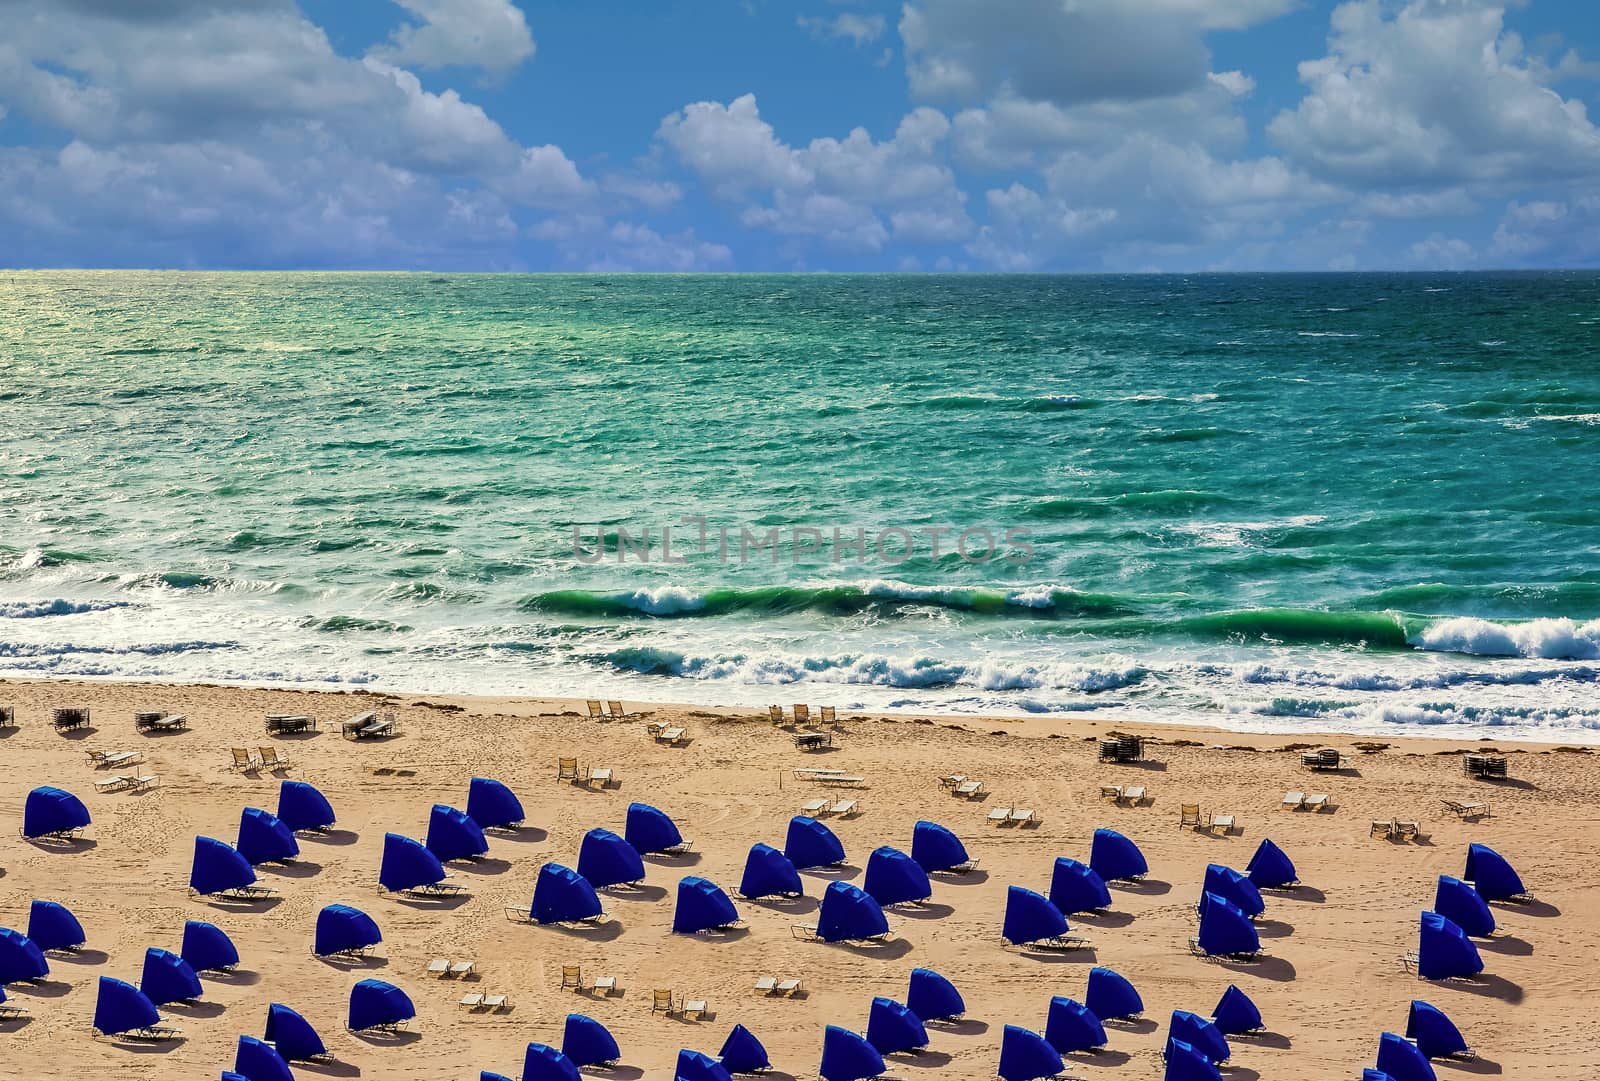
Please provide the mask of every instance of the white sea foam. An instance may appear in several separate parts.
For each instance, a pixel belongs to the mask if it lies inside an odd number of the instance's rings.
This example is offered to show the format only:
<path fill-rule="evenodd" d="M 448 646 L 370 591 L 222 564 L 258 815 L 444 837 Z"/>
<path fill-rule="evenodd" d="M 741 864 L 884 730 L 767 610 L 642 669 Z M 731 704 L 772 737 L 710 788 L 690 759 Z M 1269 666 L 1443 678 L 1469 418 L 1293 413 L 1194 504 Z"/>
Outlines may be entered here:
<path fill-rule="evenodd" d="M 701 595 L 679 586 L 666 586 L 654 589 L 643 589 L 617 594 L 615 599 L 623 605 L 649 615 L 670 615 L 702 610 L 705 606 L 705 598 Z"/>
<path fill-rule="evenodd" d="M 10 601 L 0 602 L 0 618 L 13 619 L 23 619 L 53 617 L 104 611 L 130 606 L 129 602 L 107 601 L 74 601 L 59 598 L 46 601 Z"/>
<path fill-rule="evenodd" d="M 1414 637 L 1413 644 L 1423 649 L 1488 656 L 1517 656 L 1549 659 L 1600 660 L 1600 619 L 1579 624 L 1571 619 L 1537 619 L 1522 623 L 1498 623 L 1474 617 L 1454 617 L 1434 621 Z"/>

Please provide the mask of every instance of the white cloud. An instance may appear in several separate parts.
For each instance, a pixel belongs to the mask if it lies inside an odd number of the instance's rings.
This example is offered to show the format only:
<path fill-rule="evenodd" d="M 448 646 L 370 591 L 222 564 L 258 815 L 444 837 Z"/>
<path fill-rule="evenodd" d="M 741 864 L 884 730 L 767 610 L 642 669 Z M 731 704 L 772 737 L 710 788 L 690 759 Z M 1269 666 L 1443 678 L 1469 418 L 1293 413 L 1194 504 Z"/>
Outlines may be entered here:
<path fill-rule="evenodd" d="M 1404 258 L 1406 263 L 1416 269 L 1441 270 L 1458 270 L 1467 268 L 1477 262 L 1477 256 L 1471 244 L 1460 238 L 1436 233 L 1421 241 L 1415 242 L 1407 249 Z"/>
<path fill-rule="evenodd" d="M 859 48 L 880 39 L 887 27 L 887 20 L 880 14 L 866 15 L 846 12 L 832 17 L 820 16 L 797 16 L 796 24 L 815 38 L 848 40 Z"/>
<path fill-rule="evenodd" d="M 575 269 L 602 272 L 682 272 L 728 270 L 733 266 L 733 253 L 727 246 L 699 239 L 692 228 L 665 235 L 646 225 L 626 220 L 609 221 L 600 215 L 570 214 L 538 222 L 529 231 L 530 235 L 555 247 L 565 265 Z"/>
<path fill-rule="evenodd" d="M 1478 210 L 1478 202 L 1461 188 L 1449 188 L 1435 191 L 1398 193 L 1376 192 L 1360 197 L 1353 208 L 1356 212 L 1377 218 L 1414 219 L 1471 215 Z"/>
<path fill-rule="evenodd" d="M 511 0 L 393 0 L 421 22 L 397 27 L 387 45 L 374 49 L 373 55 L 392 62 L 426 68 L 473 65 L 499 75 L 512 70 L 534 54 L 536 45 L 521 9 Z"/>
<path fill-rule="evenodd" d="M 663 119 L 656 134 L 721 197 L 734 198 L 752 188 L 786 188 L 807 185 L 811 176 L 800 163 L 796 151 L 779 141 L 771 125 L 761 119 L 754 94 L 745 94 L 725 106 L 715 102 L 693 103 Z"/>
<path fill-rule="evenodd" d="M 1600 188 L 1576 192 L 1567 199 L 1537 199 L 1521 202 L 1513 200 L 1507 206 L 1493 233 L 1488 251 L 1491 259 L 1497 266 L 1558 265 L 1592 267 L 1600 265 Z"/>
<path fill-rule="evenodd" d="M 1504 29 L 1505 4 L 1491 0 L 1411 0 L 1395 11 L 1374 0 L 1354 0 L 1333 11 L 1328 56 L 1299 64 L 1300 79 L 1310 90 L 1295 109 L 1281 112 L 1269 125 L 1270 136 L 1301 166 L 1328 179 L 1383 188 L 1409 185 L 1514 184 L 1593 174 L 1600 166 L 1600 136 L 1580 100 L 1562 97 L 1540 81 L 1541 68 L 1528 60 L 1520 38 Z"/>
<path fill-rule="evenodd" d="M 577 167 L 558 146 L 544 145 L 523 150 L 516 169 L 510 176 L 496 184 L 496 188 L 509 199 L 524 205 L 544 208 L 570 206 L 592 198 L 597 193 L 597 185 L 582 177 Z"/>

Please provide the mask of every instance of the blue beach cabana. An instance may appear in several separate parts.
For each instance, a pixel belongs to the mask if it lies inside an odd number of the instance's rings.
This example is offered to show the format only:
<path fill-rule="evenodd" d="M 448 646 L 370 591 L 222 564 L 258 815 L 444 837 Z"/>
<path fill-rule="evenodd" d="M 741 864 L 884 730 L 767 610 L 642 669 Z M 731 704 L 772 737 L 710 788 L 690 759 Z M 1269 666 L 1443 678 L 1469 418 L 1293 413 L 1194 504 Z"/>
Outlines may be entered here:
<path fill-rule="evenodd" d="M 416 1015 L 414 1007 L 406 993 L 395 985 L 377 979 L 364 979 L 351 988 L 348 1010 L 348 1026 L 352 1031 L 381 1030 L 392 1031 L 401 1028 Z"/>
<path fill-rule="evenodd" d="M 71 951 L 82 947 L 86 941 L 86 934 L 76 916 L 64 905 L 58 902 L 36 899 L 31 902 L 27 930 L 27 935 L 43 952 L 60 951 Z"/>
<path fill-rule="evenodd" d="M 692 934 L 714 930 L 725 930 L 739 925 L 739 917 L 731 900 L 721 888 L 709 880 L 698 876 L 685 876 L 679 883 L 672 931 L 681 934 Z"/>
<path fill-rule="evenodd" d="M 189 886 L 194 893 L 200 896 L 208 896 L 246 892 L 257 880 L 256 873 L 244 856 L 225 842 L 205 836 L 196 836 Z"/>
<path fill-rule="evenodd" d="M 833 881 L 825 890 L 819 907 L 817 937 L 826 942 L 862 941 L 886 938 L 891 932 L 881 907 L 876 900 L 859 888 L 841 881 Z"/>
<path fill-rule="evenodd" d="M 963 844 L 956 834 L 944 826 L 930 821 L 922 820 L 914 825 L 912 839 L 911 856 L 928 874 L 941 873 L 962 873 L 972 870 L 978 862 L 969 856 Z"/>
<path fill-rule="evenodd" d="M 606 829 L 593 829 L 586 833 L 581 843 L 576 870 L 596 888 L 600 889 L 623 885 L 635 886 L 643 882 L 646 872 L 640 853 L 622 837 Z"/>
<path fill-rule="evenodd" d="M 1230 1057 L 1231 1051 L 1225 1036 L 1211 1021 L 1189 1011 L 1175 1010 L 1171 1016 L 1169 1024 L 1169 1039 L 1182 1041 L 1199 1050 L 1215 1064 L 1221 1064 Z"/>
<path fill-rule="evenodd" d="M 1396 1081 L 1436 1081 L 1436 1075 L 1427 1057 L 1411 1042 L 1393 1033 L 1386 1032 L 1381 1034 L 1375 1067 L 1380 1071 L 1389 1075 Z"/>
<path fill-rule="evenodd" d="M 188 920 L 185 924 L 180 947 L 180 955 L 196 973 L 232 971 L 239 963 L 240 958 L 236 948 L 227 934 L 214 924 L 197 920 Z"/>
<path fill-rule="evenodd" d="M 49 974 L 49 964 L 43 952 L 37 944 L 21 932 L 8 928 L 0 928 L 0 989 L 11 983 L 39 980 Z"/>
<path fill-rule="evenodd" d="M 531 917 L 538 924 L 550 924 L 592 921 L 604 916 L 603 908 L 592 884 L 574 870 L 555 863 L 547 863 L 539 870 L 532 901 Z"/>
<path fill-rule="evenodd" d="M 736 1024 L 730 1032 L 719 1053 L 719 1062 L 731 1074 L 750 1074 L 762 1072 L 771 1068 L 769 1056 L 759 1039 L 742 1024 Z"/>
<path fill-rule="evenodd" d="M 161 1022 L 157 1009 L 146 995 L 131 983 L 102 975 L 98 981 L 96 1002 L 92 1025 L 102 1035 L 109 1036 L 127 1033 L 137 1035 L 153 1030 Z"/>
<path fill-rule="evenodd" d="M 293 832 L 320 832 L 332 828 L 337 821 L 332 807 L 320 791 L 311 784 L 301 781 L 283 780 L 280 785 L 277 818 Z"/>
<path fill-rule="evenodd" d="M 1215 1064 L 1199 1049 L 1181 1040 L 1169 1039 L 1164 1052 L 1165 1062 L 1164 1081 L 1223 1081 L 1222 1075 Z"/>
<path fill-rule="evenodd" d="M 275 815 L 263 809 L 247 807 L 241 813 L 236 849 L 252 866 L 267 863 L 292 861 L 299 856 L 299 846 L 292 830 Z"/>
<path fill-rule="evenodd" d="M 613 1064 L 620 1060 L 620 1049 L 614 1037 L 602 1023 L 586 1015 L 572 1013 L 567 1015 L 564 1024 L 561 1052 L 578 1067 L 606 1065 Z"/>
<path fill-rule="evenodd" d="M 173 1002 L 187 1002 L 198 1000 L 203 992 L 202 984 L 195 971 L 180 955 L 164 949 L 150 948 L 146 953 L 139 988 L 157 1006 Z"/>
<path fill-rule="evenodd" d="M 1290 887 L 1298 884 L 1297 874 L 1293 863 L 1285 852 L 1270 839 L 1263 838 L 1246 868 L 1246 873 L 1251 882 L 1259 889 L 1281 889 Z"/>
<path fill-rule="evenodd" d="M 675 1066 L 674 1081 L 731 1081 L 730 1072 L 716 1059 L 701 1052 L 681 1048 Z"/>
<path fill-rule="evenodd" d="M 80 799 L 64 789 L 48 786 L 41 786 L 29 792 L 24 803 L 23 836 L 28 839 L 43 839 L 66 840 L 74 838 L 91 823 L 90 815 Z"/>
<path fill-rule="evenodd" d="M 363 954 L 382 942 L 381 932 L 376 922 L 361 910 L 342 904 L 331 904 L 320 910 L 316 921 L 313 952 L 317 957 L 352 957 Z"/>
<path fill-rule="evenodd" d="M 1206 869 L 1202 891 L 1223 897 L 1250 917 L 1256 917 L 1264 913 L 1264 903 L 1257 887 L 1248 877 L 1224 865 L 1209 864 Z"/>
<path fill-rule="evenodd" d="M 1148 873 L 1148 865 L 1142 853 L 1130 839 L 1113 830 L 1102 828 L 1096 830 L 1092 839 L 1089 864 L 1105 882 L 1138 880 Z"/>
<path fill-rule="evenodd" d="M 845 865 L 846 855 L 842 844 L 831 830 L 823 823 L 807 816 L 797 816 L 790 820 L 783 852 L 797 870 L 835 867 Z"/>
<path fill-rule="evenodd" d="M 921 967 L 913 969 L 910 976 L 906 1004 L 916 1016 L 925 1023 L 937 1021 L 952 1021 L 961 1019 L 965 1013 L 965 1005 L 962 996 L 952 982 L 936 971 Z"/>
<path fill-rule="evenodd" d="M 1439 876 L 1433 910 L 1454 922 L 1470 937 L 1488 937 L 1495 931 L 1497 922 L 1487 902 L 1472 885 L 1451 876 Z"/>
<path fill-rule="evenodd" d="M 747 899 L 770 897 L 795 898 L 804 895 L 803 883 L 794 865 L 783 852 L 763 843 L 756 843 L 749 851 L 739 889 L 740 895 Z"/>
<path fill-rule="evenodd" d="M 1417 955 L 1418 975 L 1425 979 L 1434 980 L 1471 977 L 1482 971 L 1484 966 L 1477 949 L 1462 929 L 1447 918 L 1435 912 L 1428 911 L 1421 913 L 1419 947 Z"/>
<path fill-rule="evenodd" d="M 1089 971 L 1084 1003 L 1092 1013 L 1102 1021 L 1133 1020 L 1142 1016 L 1144 1006 L 1141 996 L 1130 981 L 1115 970 L 1098 965 Z"/>
<path fill-rule="evenodd" d="M 421 843 L 409 837 L 391 832 L 385 834 L 379 880 L 381 888 L 392 893 L 438 890 L 447 876 L 440 860 Z"/>
<path fill-rule="evenodd" d="M 286 1061 L 319 1061 L 328 1057 L 328 1052 L 322 1039 L 309 1022 L 295 1010 L 280 1003 L 271 1003 L 269 1007 L 264 1036 L 267 1041 L 271 1042 Z"/>
<path fill-rule="evenodd" d="M 1106 1044 L 1107 1037 L 1100 1019 L 1086 1006 L 1066 996 L 1054 996 L 1050 1002 L 1044 1034 L 1045 1038 L 1056 1051 L 1063 1054 L 1097 1050 Z"/>
<path fill-rule="evenodd" d="M 524 810 L 518 798 L 507 785 L 497 780 L 475 776 L 470 780 L 466 810 L 467 815 L 482 829 L 515 829 L 521 826 L 525 818 Z"/>
<path fill-rule="evenodd" d="M 1069 928 L 1066 918 L 1043 894 L 1013 885 L 1008 887 L 1006 904 L 1002 926 L 1002 937 L 1009 943 L 1020 946 L 1040 946 L 1048 948 L 1060 948 L 1081 944 L 1065 938 Z"/>
<path fill-rule="evenodd" d="M 1246 914 L 1230 901 L 1214 893 L 1203 894 L 1199 908 L 1199 932 L 1194 942 L 1199 952 L 1207 956 L 1247 956 L 1259 953 L 1261 948 L 1258 932 Z"/>
<path fill-rule="evenodd" d="M 488 854 L 488 845 L 482 827 L 464 812 L 442 804 L 436 804 L 431 807 L 425 846 L 441 863 L 456 860 L 473 860 Z"/>
<path fill-rule="evenodd" d="M 1532 899 L 1517 873 L 1503 856 L 1485 845 L 1474 843 L 1469 846 L 1463 878 L 1473 884 L 1486 901 L 1502 901 L 1524 902 Z"/>
<path fill-rule="evenodd" d="M 927 1046 L 929 1040 L 922 1022 L 908 1007 L 889 998 L 879 996 L 872 999 L 865 1036 L 868 1042 L 882 1055 L 917 1051 Z"/>
<path fill-rule="evenodd" d="M 931 897 L 932 891 L 927 872 L 907 854 L 893 847 L 883 846 L 873 851 L 868 859 L 863 888 L 883 906 L 921 902 Z"/>
<path fill-rule="evenodd" d="M 581 1081 L 581 1075 L 577 1066 L 558 1049 L 541 1043 L 529 1043 L 526 1049 L 521 1081 Z"/>
<path fill-rule="evenodd" d="M 293 1074 L 284 1058 L 273 1045 L 253 1036 L 241 1035 L 237 1045 L 234 1071 L 251 1081 L 293 1081 Z"/>
<path fill-rule="evenodd" d="M 1470 1055 L 1470 1049 L 1456 1025 L 1438 1008 L 1424 1001 L 1414 999 L 1410 1004 L 1405 1036 L 1413 1040 L 1424 1056 L 1431 1059 Z"/>
<path fill-rule="evenodd" d="M 630 804 L 627 810 L 624 836 L 627 842 L 634 847 L 641 856 L 654 854 L 677 855 L 688 851 L 690 847 L 671 818 L 658 808 L 642 803 L 635 802 Z"/>
<path fill-rule="evenodd" d="M 1007 1023 L 1004 1028 L 997 1072 L 1002 1081 L 1034 1081 L 1041 1078 L 1052 1078 L 1063 1070 L 1064 1065 L 1060 1055 L 1045 1038 L 1031 1030 Z"/>
<path fill-rule="evenodd" d="M 832 1024 L 826 1026 L 819 1072 L 822 1081 L 858 1081 L 879 1077 L 886 1068 L 881 1056 L 863 1036 Z"/>
<path fill-rule="evenodd" d="M 1225 1035 L 1240 1035 L 1262 1031 L 1264 1024 L 1260 1011 L 1249 997 L 1236 986 L 1230 984 L 1223 994 L 1213 1012 L 1212 1019 L 1218 1030 Z"/>
<path fill-rule="evenodd" d="M 1062 857 L 1055 861 L 1049 895 L 1051 901 L 1064 915 L 1110 908 L 1111 898 L 1105 882 L 1093 868 L 1074 859 Z"/>

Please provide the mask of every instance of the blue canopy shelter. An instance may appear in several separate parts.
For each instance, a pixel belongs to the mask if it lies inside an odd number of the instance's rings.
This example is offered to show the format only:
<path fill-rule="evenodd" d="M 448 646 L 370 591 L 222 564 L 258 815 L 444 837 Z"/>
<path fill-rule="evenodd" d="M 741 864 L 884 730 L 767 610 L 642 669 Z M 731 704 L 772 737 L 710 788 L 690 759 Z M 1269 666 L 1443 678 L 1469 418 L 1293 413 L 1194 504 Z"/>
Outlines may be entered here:
<path fill-rule="evenodd" d="M 273 1043 L 282 1057 L 289 1062 L 315 1060 L 325 1058 L 329 1054 L 321 1037 L 304 1017 L 288 1006 L 273 1002 L 269 1007 L 264 1038 Z"/>
<path fill-rule="evenodd" d="M 1373 1068 L 1365 1068 L 1362 1073 L 1362 1081 L 1396 1081 L 1392 1076 L 1380 1070 Z"/>
<path fill-rule="evenodd" d="M 797 870 L 842 866 L 847 861 L 843 845 L 826 825 L 810 817 L 797 816 L 790 820 L 783 852 Z"/>
<path fill-rule="evenodd" d="M 112 977 L 101 976 L 98 981 L 97 996 L 92 1028 L 107 1036 L 147 1029 L 159 1024 L 160 1019 L 156 1007 L 145 994 L 132 984 Z"/>
<path fill-rule="evenodd" d="M 681 1049 L 675 1066 L 674 1081 L 731 1081 L 730 1072 L 716 1059 L 701 1052 L 688 1049 Z"/>
<path fill-rule="evenodd" d="M 889 998 L 877 996 L 872 1001 L 865 1035 L 868 1041 L 881 1055 L 915 1051 L 927 1046 L 929 1040 L 922 1022 L 908 1007 Z"/>
<path fill-rule="evenodd" d="M 311 784 L 301 781 L 283 780 L 280 785 L 277 818 L 293 832 L 313 832 L 326 830 L 335 825 L 336 819 L 333 809 L 321 792 Z"/>
<path fill-rule="evenodd" d="M 1105 882 L 1093 868 L 1074 859 L 1058 858 L 1054 864 L 1049 899 L 1064 915 L 1110 908 L 1111 898 Z"/>
<path fill-rule="evenodd" d="M 1052 1047 L 1061 1054 L 1095 1050 L 1106 1045 L 1107 1037 L 1100 1019 L 1085 1005 L 1065 996 L 1054 996 L 1050 1002 L 1044 1036 Z"/>
<path fill-rule="evenodd" d="M 565 1020 L 561 1052 L 578 1067 L 616 1063 L 620 1058 L 620 1048 L 609 1030 L 599 1021 L 582 1014 L 570 1013 Z"/>
<path fill-rule="evenodd" d="M 81 800 L 66 790 L 49 786 L 41 786 L 30 791 L 26 797 L 24 809 L 23 834 L 27 839 L 51 838 L 66 839 L 91 823 L 90 815 Z"/>
<path fill-rule="evenodd" d="M 316 921 L 313 951 L 319 958 L 343 954 L 352 954 L 369 949 L 382 942 L 381 932 L 376 922 L 361 910 L 342 904 L 331 904 L 320 910 Z"/>
<path fill-rule="evenodd" d="M 539 924 L 577 922 L 595 919 L 603 915 L 603 909 L 592 884 L 574 870 L 555 863 L 547 863 L 540 868 L 533 894 L 531 916 Z"/>
<path fill-rule="evenodd" d="M 889 927 L 881 907 L 876 900 L 859 888 L 841 881 L 833 881 L 825 890 L 819 907 L 817 936 L 824 942 L 837 942 L 880 938 L 889 935 Z"/>
<path fill-rule="evenodd" d="M 1223 1081 L 1222 1075 L 1215 1064 L 1200 1050 L 1181 1040 L 1169 1039 L 1164 1052 L 1165 1061 L 1164 1081 Z"/>
<path fill-rule="evenodd" d="M 442 862 L 475 859 L 488 854 L 488 843 L 480 825 L 464 812 L 442 804 L 436 804 L 431 807 L 425 847 Z"/>
<path fill-rule="evenodd" d="M 823 1048 L 819 1072 L 822 1081 L 859 1081 L 880 1076 L 884 1071 L 885 1065 L 879 1053 L 863 1036 L 835 1025 L 828 1025 L 825 1030 Z"/>
<path fill-rule="evenodd" d="M 196 973 L 229 971 L 239 964 L 240 958 L 236 948 L 227 934 L 215 925 L 204 921 L 188 920 L 185 924 L 180 947 L 180 955 Z"/>
<path fill-rule="evenodd" d="M 1206 869 L 1202 890 L 1225 898 L 1250 917 L 1256 917 L 1264 913 L 1264 903 L 1256 886 L 1244 875 L 1223 865 L 1209 864 Z"/>
<path fill-rule="evenodd" d="M 686 850 L 687 846 L 678 828 L 669 816 L 655 807 L 635 801 L 628 806 L 624 836 L 628 843 L 634 847 L 640 855 L 661 854 L 675 854 Z"/>
<path fill-rule="evenodd" d="M 577 1066 L 558 1049 L 539 1043 L 529 1043 L 526 1050 L 521 1081 L 581 1081 L 581 1075 Z"/>
<path fill-rule="evenodd" d="M 299 846 L 292 830 L 275 815 L 262 809 L 247 807 L 242 811 L 236 849 L 252 866 L 265 863 L 290 861 L 299 856 Z"/>
<path fill-rule="evenodd" d="M 1169 1023 L 1169 1039 L 1178 1040 L 1188 1044 L 1200 1051 L 1215 1064 L 1221 1064 L 1230 1057 L 1231 1051 L 1225 1036 L 1211 1021 L 1189 1011 L 1174 1010 Z"/>
<path fill-rule="evenodd" d="M 505 1075 L 486 1070 L 480 1072 L 479 1081 L 514 1081 L 514 1079 L 510 1078 Z"/>
<path fill-rule="evenodd" d="M 762 1072 L 770 1068 L 770 1059 L 762 1043 L 751 1031 L 741 1024 L 735 1024 L 721 1048 L 718 1061 L 729 1074 L 746 1074 Z"/>
<path fill-rule="evenodd" d="M 251 1081 L 293 1081 L 293 1074 L 284 1058 L 274 1046 L 253 1036 L 240 1035 L 237 1047 L 234 1071 Z"/>
<path fill-rule="evenodd" d="M 1085 1003 L 1089 1010 L 1102 1021 L 1139 1018 L 1145 1009 L 1141 996 L 1128 979 L 1114 970 L 1100 965 L 1090 970 L 1087 980 Z"/>
<path fill-rule="evenodd" d="M 1424 1056 L 1430 1059 L 1450 1057 L 1469 1053 L 1468 1045 L 1456 1025 L 1438 1008 L 1422 1000 L 1413 1000 L 1410 1005 L 1405 1035 L 1414 1041 Z"/>
<path fill-rule="evenodd" d="M 1250 998 L 1236 986 L 1230 984 L 1223 994 L 1213 1012 L 1212 1019 L 1218 1030 L 1225 1035 L 1241 1035 L 1263 1030 L 1264 1023 L 1259 1010 Z"/>
<path fill-rule="evenodd" d="M 483 829 L 513 829 L 521 826 L 525 817 L 524 811 L 519 799 L 505 783 L 489 778 L 475 777 L 470 780 L 466 810 L 467 815 Z"/>
<path fill-rule="evenodd" d="M 221 1081 L 251 1081 L 251 1079 L 233 1070 L 223 1070 L 220 1075 Z"/>
<path fill-rule="evenodd" d="M 40 979 L 49 974 L 48 962 L 39 946 L 23 933 L 9 928 L 0 928 L 0 988 L 11 983 Z"/>
<path fill-rule="evenodd" d="M 804 895 L 803 885 L 795 866 L 783 852 L 763 843 L 756 843 L 749 852 L 738 892 L 747 899 L 766 897 L 798 897 Z"/>
<path fill-rule="evenodd" d="M 1207 892 L 1202 896 L 1197 940 L 1198 950 L 1209 956 L 1253 955 L 1261 950 L 1258 932 L 1246 914 L 1234 904 L 1215 893 Z"/>
<path fill-rule="evenodd" d="M 1445 917 L 1435 912 L 1426 911 L 1421 914 L 1418 959 L 1418 973 L 1423 979 L 1434 980 L 1470 977 L 1482 971 L 1484 966 L 1476 947 L 1461 928 Z"/>
<path fill-rule="evenodd" d="M 86 941 L 86 935 L 80 923 L 72 912 L 64 905 L 58 902 L 35 899 L 31 902 L 27 932 L 27 936 L 43 951 L 70 951 L 83 946 Z"/>
<path fill-rule="evenodd" d="M 1102 828 L 1096 830 L 1093 836 L 1089 865 L 1107 882 L 1138 879 L 1148 873 L 1148 864 L 1139 849 L 1130 839 L 1113 830 Z"/>
<path fill-rule="evenodd" d="M 739 923 L 738 914 L 731 900 L 721 888 L 709 880 L 698 876 L 686 876 L 680 880 L 672 929 L 674 933 L 693 934 L 710 930 L 726 929 Z"/>
<path fill-rule="evenodd" d="M 157 1006 L 172 1002 L 184 1002 L 199 999 L 203 992 L 201 982 L 193 968 L 178 954 L 159 948 L 149 948 L 146 953 L 139 988 Z"/>
<path fill-rule="evenodd" d="M 640 853 L 622 837 L 606 829 L 592 829 L 583 837 L 576 870 L 597 889 L 620 885 L 636 885 L 644 880 L 646 873 Z"/>
<path fill-rule="evenodd" d="M 1469 846 L 1463 878 L 1473 883 L 1485 900 L 1523 901 L 1531 899 L 1519 876 L 1506 859 L 1486 845 L 1474 843 Z"/>
<path fill-rule="evenodd" d="M 1392 1077 L 1396 1081 L 1436 1081 L 1436 1075 L 1427 1057 L 1414 1045 L 1404 1038 L 1393 1033 L 1386 1032 L 1381 1035 L 1377 1055 L 1376 1068 Z"/>
<path fill-rule="evenodd" d="M 349 998 L 348 1027 L 355 1032 L 369 1029 L 398 1027 L 415 1016 L 414 1006 L 405 992 L 395 985 L 377 979 L 364 979 L 353 986 Z"/>
<path fill-rule="evenodd" d="M 1066 918 L 1047 897 L 1034 891 L 1013 885 L 1008 887 L 1002 930 L 1002 938 L 1016 946 L 1056 939 L 1066 934 L 1069 929 Z"/>
<path fill-rule="evenodd" d="M 214 838 L 197 835 L 189 885 L 191 890 L 203 897 L 241 889 L 256 882 L 257 876 L 249 862 L 230 845 Z"/>
<path fill-rule="evenodd" d="M 1263 838 L 1247 866 L 1246 873 L 1252 883 L 1259 889 L 1273 889 L 1284 888 L 1299 884 L 1294 865 L 1286 853 L 1270 839 Z"/>
<path fill-rule="evenodd" d="M 916 823 L 913 829 L 911 856 L 927 873 L 950 872 L 960 872 L 969 870 L 977 863 L 968 854 L 962 842 L 951 830 L 934 822 L 923 820 Z"/>
<path fill-rule="evenodd" d="M 883 846 L 873 851 L 869 857 L 862 888 L 884 906 L 922 901 L 931 897 L 932 891 L 927 872 L 906 853 L 889 846 Z"/>
<path fill-rule="evenodd" d="M 386 833 L 379 878 L 380 886 L 388 892 L 403 892 L 439 885 L 446 877 L 446 873 L 439 859 L 421 843 L 411 838 L 395 833 Z"/>
<path fill-rule="evenodd" d="M 1044 1037 L 1030 1030 L 1008 1023 L 1004 1028 L 997 1072 L 1002 1081 L 1033 1081 L 1040 1078 L 1050 1078 L 1061 1072 L 1064 1066 L 1061 1056 Z"/>
<path fill-rule="evenodd" d="M 1433 910 L 1454 922 L 1470 937 L 1489 937 L 1496 928 L 1496 920 L 1487 902 L 1472 885 L 1450 876 L 1440 876 L 1437 883 L 1436 894 Z"/>
<path fill-rule="evenodd" d="M 921 967 L 913 969 L 910 978 L 906 1003 L 913 1013 L 925 1023 L 960 1019 L 965 1013 L 964 999 L 950 980 L 934 970 Z"/>

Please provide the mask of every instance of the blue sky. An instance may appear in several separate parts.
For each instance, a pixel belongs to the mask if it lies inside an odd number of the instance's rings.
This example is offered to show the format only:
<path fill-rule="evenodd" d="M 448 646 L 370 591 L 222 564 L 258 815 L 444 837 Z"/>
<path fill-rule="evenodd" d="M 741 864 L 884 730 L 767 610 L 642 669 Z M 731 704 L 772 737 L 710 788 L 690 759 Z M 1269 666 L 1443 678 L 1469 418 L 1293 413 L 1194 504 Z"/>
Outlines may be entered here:
<path fill-rule="evenodd" d="M 1600 265 L 1600 5 L 1570 0 L 914 0 L 900 5 L 854 0 L 0 0 L 0 265 L 499 270 L 882 270 L 1035 271 L 1450 269 Z"/>

